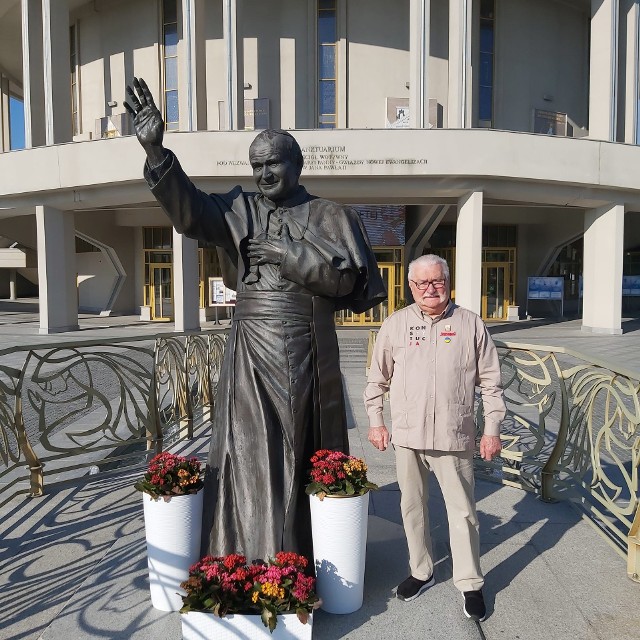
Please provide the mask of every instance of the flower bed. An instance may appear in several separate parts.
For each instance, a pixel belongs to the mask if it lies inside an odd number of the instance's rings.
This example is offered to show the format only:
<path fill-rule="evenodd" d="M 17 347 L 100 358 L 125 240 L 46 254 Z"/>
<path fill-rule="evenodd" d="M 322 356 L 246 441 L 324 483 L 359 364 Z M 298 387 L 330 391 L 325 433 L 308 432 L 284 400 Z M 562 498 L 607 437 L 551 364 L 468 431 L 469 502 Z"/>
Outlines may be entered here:
<path fill-rule="evenodd" d="M 278 614 L 293 613 L 303 624 L 307 622 L 313 609 L 318 606 L 318 598 L 314 591 L 315 579 L 305 574 L 308 562 L 305 557 L 289 552 L 280 552 L 266 561 L 255 561 L 249 564 L 245 556 L 238 554 L 231 554 L 224 557 L 206 556 L 190 568 L 189 577 L 181 586 L 186 592 L 181 613 L 198 612 L 210 612 L 220 617 L 238 613 L 260 615 L 263 624 L 272 632 L 277 626 Z"/>

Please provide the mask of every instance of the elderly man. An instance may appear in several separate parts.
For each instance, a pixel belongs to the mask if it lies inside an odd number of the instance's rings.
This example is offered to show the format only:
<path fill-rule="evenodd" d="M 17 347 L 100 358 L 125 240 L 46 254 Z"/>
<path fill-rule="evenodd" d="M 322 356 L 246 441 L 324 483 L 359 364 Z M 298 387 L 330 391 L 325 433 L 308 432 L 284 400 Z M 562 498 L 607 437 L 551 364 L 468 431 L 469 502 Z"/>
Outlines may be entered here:
<path fill-rule="evenodd" d="M 308 499 L 303 491 L 310 457 L 320 448 L 348 451 L 345 413 L 333 311 L 347 307 L 361 313 L 387 297 L 363 224 L 355 210 L 309 195 L 298 182 L 304 161 L 296 139 L 282 131 L 264 131 L 251 143 L 249 158 L 259 193 L 244 193 L 239 186 L 226 194 L 207 194 L 198 190 L 184 173 L 174 155 L 162 146 L 164 122 L 143 79 L 127 89 L 136 134 L 147 154 L 144 174 L 154 195 L 179 232 L 218 247 L 226 286 L 237 291 L 237 302 L 218 387 L 209 457 L 204 529 L 209 554 L 220 555 L 238 551 L 250 559 L 265 558 L 283 549 L 312 556 Z"/>
<path fill-rule="evenodd" d="M 475 446 L 474 402 L 475 386 L 480 385 L 486 425 L 480 443 L 480 455 L 489 461 L 501 451 L 499 432 L 505 411 L 497 351 L 485 325 L 477 315 L 451 302 L 449 298 L 449 271 L 446 261 L 436 255 L 426 255 L 409 264 L 408 277 L 415 303 L 392 314 L 383 324 L 377 337 L 364 397 L 370 425 L 368 439 L 378 450 L 385 450 L 391 438 L 383 420 L 383 395 L 390 390 L 391 417 L 403 522 L 408 544 L 411 575 L 397 587 L 396 594 L 400 600 L 411 601 L 435 583 L 427 504 L 429 471 L 433 471 L 441 488 L 448 515 L 454 584 L 464 595 L 464 613 L 468 617 L 482 622 L 487 614 L 481 588 L 484 582 L 479 563 L 479 528 L 474 498 L 473 454 Z"/>

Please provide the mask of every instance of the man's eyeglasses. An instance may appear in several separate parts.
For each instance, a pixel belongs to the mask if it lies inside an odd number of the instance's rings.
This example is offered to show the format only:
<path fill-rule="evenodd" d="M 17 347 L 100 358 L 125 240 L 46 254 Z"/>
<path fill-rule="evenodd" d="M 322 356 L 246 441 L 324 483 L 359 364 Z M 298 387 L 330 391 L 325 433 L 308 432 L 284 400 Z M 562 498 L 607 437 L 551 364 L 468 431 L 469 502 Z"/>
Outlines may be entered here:
<path fill-rule="evenodd" d="M 439 279 L 437 280 L 429 280 L 419 281 L 409 280 L 414 284 L 418 290 L 423 291 L 427 290 L 431 285 L 436 289 L 443 289 L 447 282 L 443 279 Z"/>

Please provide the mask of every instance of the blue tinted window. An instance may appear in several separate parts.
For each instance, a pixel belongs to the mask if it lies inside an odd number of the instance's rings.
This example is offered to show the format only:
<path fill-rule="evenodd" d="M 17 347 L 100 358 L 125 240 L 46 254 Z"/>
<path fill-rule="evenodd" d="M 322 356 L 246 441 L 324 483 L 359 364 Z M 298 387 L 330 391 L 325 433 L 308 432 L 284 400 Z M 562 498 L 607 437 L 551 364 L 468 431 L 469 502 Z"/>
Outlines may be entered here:
<path fill-rule="evenodd" d="M 334 12 L 320 12 L 318 15 L 318 43 L 335 43 L 336 39 L 336 20 Z"/>
<path fill-rule="evenodd" d="M 165 88 L 167 91 L 175 89 L 178 89 L 178 61 L 176 57 L 172 58 L 167 58 L 165 61 Z"/>
<path fill-rule="evenodd" d="M 175 89 L 172 91 L 167 91 L 165 95 L 166 95 L 166 119 L 167 123 L 178 122 L 179 118 L 178 93 Z"/>
<path fill-rule="evenodd" d="M 335 114 L 321 114 L 319 117 L 319 121 L 320 125 L 330 126 L 334 126 L 335 124 Z"/>
<path fill-rule="evenodd" d="M 24 105 L 23 101 L 11 95 L 10 100 L 10 112 L 9 116 L 10 122 L 10 147 L 12 150 L 23 149 L 25 146 L 25 133 L 24 110 Z"/>
<path fill-rule="evenodd" d="M 165 56 L 177 56 L 177 51 L 178 37 L 177 24 L 169 24 L 165 26 L 164 35 Z"/>
<path fill-rule="evenodd" d="M 317 64 L 318 88 L 317 92 L 318 126 L 322 128 L 334 128 L 336 124 L 336 88 L 337 66 L 336 55 L 337 23 L 336 0 L 318 0 L 317 26 L 318 58 Z"/>
<path fill-rule="evenodd" d="M 481 20 L 480 25 L 480 52 L 492 52 L 494 48 L 494 35 L 493 22 L 485 21 Z"/>
<path fill-rule="evenodd" d="M 319 72 L 320 78 L 336 78 L 335 69 L 335 46 L 321 46 L 320 48 L 319 65 L 320 63 Z"/>
<path fill-rule="evenodd" d="M 334 114 L 335 112 L 336 97 L 335 90 L 335 81 L 321 81 L 319 84 L 320 93 L 319 100 L 319 112 L 322 114 Z"/>
<path fill-rule="evenodd" d="M 490 53 L 480 53 L 480 66 L 479 81 L 480 85 L 489 86 L 493 84 L 493 55 Z"/>
<path fill-rule="evenodd" d="M 492 87 L 485 87 L 481 86 L 479 89 L 479 120 L 491 121 L 492 117 Z"/>
<path fill-rule="evenodd" d="M 492 103 L 494 79 L 493 69 L 494 65 L 495 39 L 495 0 L 480 0 L 479 42 L 480 55 L 478 76 L 479 84 L 478 109 L 478 118 L 483 126 L 493 126 L 492 117 Z"/>

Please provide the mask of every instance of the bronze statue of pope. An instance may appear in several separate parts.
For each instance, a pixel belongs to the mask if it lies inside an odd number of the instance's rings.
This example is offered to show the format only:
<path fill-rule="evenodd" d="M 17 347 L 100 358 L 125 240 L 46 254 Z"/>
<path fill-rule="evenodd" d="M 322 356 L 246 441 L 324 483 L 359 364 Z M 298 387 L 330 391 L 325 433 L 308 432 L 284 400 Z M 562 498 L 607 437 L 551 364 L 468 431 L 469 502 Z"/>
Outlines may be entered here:
<path fill-rule="evenodd" d="M 387 295 L 363 223 L 354 209 L 311 195 L 298 183 L 304 161 L 298 142 L 286 131 L 270 130 L 259 132 L 248 151 L 258 193 L 247 193 L 238 186 L 226 194 L 208 194 L 199 190 L 185 174 L 174 154 L 163 146 L 164 121 L 144 80 L 136 78 L 126 91 L 136 134 L 147 155 L 143 172 L 152 192 L 178 232 L 219 248 L 225 285 L 237 291 L 237 301 L 217 391 L 208 461 L 202 551 L 217 555 L 239 552 L 251 559 L 266 558 L 281 550 L 296 551 L 312 558 L 309 506 L 304 490 L 310 458 L 318 448 L 348 451 L 347 427 L 334 316 L 336 310 L 348 308 L 361 313 L 382 301 Z"/>

